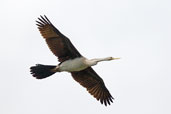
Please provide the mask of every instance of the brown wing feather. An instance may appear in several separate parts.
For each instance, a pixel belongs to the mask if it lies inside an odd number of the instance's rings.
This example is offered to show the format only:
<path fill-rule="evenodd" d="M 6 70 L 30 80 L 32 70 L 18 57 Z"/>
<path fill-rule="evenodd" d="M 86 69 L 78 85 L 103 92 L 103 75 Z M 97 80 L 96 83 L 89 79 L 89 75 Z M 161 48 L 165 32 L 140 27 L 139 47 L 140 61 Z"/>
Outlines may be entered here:
<path fill-rule="evenodd" d="M 112 101 L 113 103 L 113 98 L 108 90 L 105 86 L 104 82 L 103 81 L 94 70 L 90 67 L 82 71 L 77 72 L 73 72 L 71 73 L 74 79 L 78 82 L 84 87 L 88 89 L 86 90 L 92 95 L 103 104 L 104 103 L 106 107 L 108 103 L 109 106 Z"/>
<path fill-rule="evenodd" d="M 41 15 L 41 18 L 38 18 L 37 24 L 35 25 L 37 25 L 40 32 L 43 37 L 46 41 L 48 45 L 48 46 L 53 53 L 54 54 L 57 56 L 59 61 L 62 62 L 66 60 L 75 58 L 77 57 L 81 57 L 81 55 L 73 45 L 69 39 L 61 33 L 60 32 L 60 31 L 56 29 L 46 16 L 42 17 Z"/>

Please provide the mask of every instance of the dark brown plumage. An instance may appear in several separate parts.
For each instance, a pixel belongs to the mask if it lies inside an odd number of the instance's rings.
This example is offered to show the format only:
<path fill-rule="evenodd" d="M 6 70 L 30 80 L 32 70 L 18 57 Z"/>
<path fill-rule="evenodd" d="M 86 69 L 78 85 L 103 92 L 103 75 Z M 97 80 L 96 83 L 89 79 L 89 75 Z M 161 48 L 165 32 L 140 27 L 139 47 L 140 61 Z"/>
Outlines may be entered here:
<path fill-rule="evenodd" d="M 72 44 L 71 41 L 58 30 L 56 29 L 46 16 L 40 16 L 42 17 L 37 19 L 40 21 L 36 21 L 37 23 L 38 28 L 41 34 L 44 38 L 48 45 L 48 46 L 53 53 L 54 54 L 58 57 L 59 62 L 61 62 L 61 63 L 67 60 L 77 58 L 82 57 L 82 56 Z M 95 71 L 90 67 L 89 67 L 84 70 L 76 72 L 71 72 L 73 78 L 84 87 L 87 88 L 87 91 L 103 104 L 105 104 L 105 106 L 110 105 L 112 101 L 113 103 L 113 98 L 106 87 L 103 81 Z M 45 67 L 45 65 L 39 65 L 31 67 L 31 72 L 35 78 L 41 79 L 47 77 L 43 71 L 42 70 L 42 67 Z M 52 67 L 54 68 L 54 66 L 46 66 L 48 67 L 44 68 L 43 69 L 48 70 L 47 73 L 48 74 L 53 74 L 52 70 L 49 69 Z"/>
<path fill-rule="evenodd" d="M 114 102 L 112 100 L 113 98 L 106 87 L 105 86 L 104 82 L 103 81 L 94 70 L 90 67 L 82 71 L 77 72 L 73 72 L 71 73 L 74 79 L 78 82 L 84 87 L 88 89 L 86 90 L 92 95 L 103 104 L 103 103 L 107 106 L 108 103 L 110 106 L 110 102 Z"/>
<path fill-rule="evenodd" d="M 37 18 L 40 20 L 38 21 L 36 21 L 38 26 L 38 28 L 41 34 L 45 39 L 48 45 L 48 46 L 53 53 L 54 54 L 58 57 L 59 62 L 62 62 L 67 60 L 72 59 L 79 57 L 81 57 L 81 55 L 77 50 L 72 44 L 70 40 L 65 36 L 61 33 L 60 32 L 60 31 L 56 29 L 46 16 L 42 17 L 41 15 L 41 18 Z"/>

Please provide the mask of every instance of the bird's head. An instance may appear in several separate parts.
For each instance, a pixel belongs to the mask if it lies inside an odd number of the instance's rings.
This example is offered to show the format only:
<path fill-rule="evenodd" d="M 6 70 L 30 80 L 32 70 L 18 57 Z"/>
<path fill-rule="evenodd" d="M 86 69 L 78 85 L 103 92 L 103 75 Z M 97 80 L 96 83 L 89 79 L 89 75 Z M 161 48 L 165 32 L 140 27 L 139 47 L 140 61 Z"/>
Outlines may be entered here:
<path fill-rule="evenodd" d="M 109 57 L 108 60 L 117 60 L 121 58 L 119 58 Z"/>

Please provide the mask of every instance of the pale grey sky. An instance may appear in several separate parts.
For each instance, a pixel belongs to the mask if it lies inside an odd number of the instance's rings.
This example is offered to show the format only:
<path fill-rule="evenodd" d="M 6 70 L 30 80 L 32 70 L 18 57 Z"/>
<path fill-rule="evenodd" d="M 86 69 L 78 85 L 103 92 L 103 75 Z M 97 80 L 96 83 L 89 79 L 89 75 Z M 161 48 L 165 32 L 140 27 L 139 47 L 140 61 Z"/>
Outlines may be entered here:
<path fill-rule="evenodd" d="M 0 29 L 1 33 L 0 44 L 0 52 L 1 56 L 0 63 L 1 74 L 0 78 L 0 114 L 66 114 L 70 113 L 75 114 L 85 114 L 89 113 L 104 114 L 171 114 L 171 96 L 171 59 L 171 44 L 171 0 L 165 0 L 84 0 L 12 0 L 1 0 L 0 5 Z M 65 35 L 69 37 L 80 53 L 88 58 L 106 57 L 107 56 L 121 57 L 121 60 L 101 63 L 93 67 L 96 71 L 103 79 L 107 87 L 115 99 L 113 104 L 107 107 L 103 106 L 90 95 L 85 89 L 72 79 L 71 75 L 67 73 L 60 73 L 43 80 L 37 80 L 30 75 L 29 67 L 37 63 L 46 64 L 58 64 L 56 57 L 51 53 L 36 27 L 35 21 L 39 15 L 45 14 L 55 26 Z"/>

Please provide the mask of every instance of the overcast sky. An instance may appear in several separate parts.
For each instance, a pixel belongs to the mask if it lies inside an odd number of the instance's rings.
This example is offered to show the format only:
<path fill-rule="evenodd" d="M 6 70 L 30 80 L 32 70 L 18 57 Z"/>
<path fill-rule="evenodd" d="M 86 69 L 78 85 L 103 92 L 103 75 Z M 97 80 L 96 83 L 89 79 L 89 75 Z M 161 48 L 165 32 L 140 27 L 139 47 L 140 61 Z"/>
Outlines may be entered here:
<path fill-rule="evenodd" d="M 1 71 L 0 80 L 0 114 L 86 114 L 91 113 L 100 114 L 171 114 L 171 59 L 171 31 L 171 0 L 83 0 L 0 0 L 0 29 L 1 33 L 0 42 L 0 67 Z M 50 77 L 43 80 L 37 80 L 30 75 L 29 67 L 38 63 L 55 65 L 58 64 L 56 57 L 49 50 L 44 40 L 41 36 L 35 24 L 37 17 L 45 14 L 55 26 L 65 35 L 70 38 L 72 42 L 80 52 L 83 55 L 88 58 L 95 58 L 111 56 L 116 57 L 121 57 L 121 60 L 100 63 L 93 67 L 96 71 L 103 79 L 110 92 L 115 99 L 111 106 L 105 107 L 88 93 L 85 88 L 81 87 L 78 83 L 74 81 L 69 73 L 57 73 Z"/>

